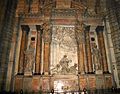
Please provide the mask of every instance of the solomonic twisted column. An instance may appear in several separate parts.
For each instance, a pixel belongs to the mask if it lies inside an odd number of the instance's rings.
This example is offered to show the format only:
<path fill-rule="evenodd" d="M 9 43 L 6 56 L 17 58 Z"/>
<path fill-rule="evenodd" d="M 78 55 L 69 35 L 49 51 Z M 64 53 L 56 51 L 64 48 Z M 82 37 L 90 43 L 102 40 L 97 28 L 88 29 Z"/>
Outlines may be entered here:
<path fill-rule="evenodd" d="M 25 25 L 23 25 L 22 27 L 21 25 L 22 31 L 22 36 L 21 41 L 20 54 L 18 68 L 18 74 L 24 74 L 24 66 L 25 58 L 25 54 L 24 53 L 27 48 L 28 34 L 30 29 L 29 26 Z"/>
<path fill-rule="evenodd" d="M 51 39 L 52 37 L 50 24 L 48 22 L 44 24 L 43 25 L 43 33 L 44 47 L 43 60 L 43 74 L 49 74 L 50 60 L 50 49 Z"/>
<path fill-rule="evenodd" d="M 92 60 L 91 48 L 90 43 L 90 38 L 89 34 L 90 26 L 86 26 L 85 29 L 85 49 L 86 53 L 87 65 L 88 73 L 93 73 L 93 69 Z"/>
<path fill-rule="evenodd" d="M 105 47 L 104 39 L 103 34 L 104 26 L 97 26 L 96 30 L 98 39 L 98 44 L 101 54 L 101 59 L 103 71 L 103 73 L 108 73 L 108 68 L 107 59 Z"/>
<path fill-rule="evenodd" d="M 41 60 L 42 46 L 42 33 L 43 31 L 40 25 L 36 25 L 37 33 L 37 37 L 36 50 L 36 57 L 35 62 L 36 60 L 35 67 L 35 74 L 41 74 Z"/>

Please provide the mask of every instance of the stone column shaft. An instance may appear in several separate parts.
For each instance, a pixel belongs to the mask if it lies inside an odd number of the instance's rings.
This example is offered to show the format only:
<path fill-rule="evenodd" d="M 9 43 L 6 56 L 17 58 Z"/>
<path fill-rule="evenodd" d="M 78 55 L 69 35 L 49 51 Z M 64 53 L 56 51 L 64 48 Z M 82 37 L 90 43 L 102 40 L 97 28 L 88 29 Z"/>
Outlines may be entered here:
<path fill-rule="evenodd" d="M 87 26 L 85 32 L 85 45 L 86 55 L 87 63 L 88 67 L 87 65 L 88 69 L 88 73 L 93 73 L 93 68 L 92 61 L 92 57 L 90 43 L 90 38 L 89 34 L 90 26 Z"/>
<path fill-rule="evenodd" d="M 78 59 L 78 73 L 81 74 L 79 73 L 84 73 L 85 72 L 84 65 L 84 55 L 83 42 L 84 39 L 82 38 L 84 38 L 83 33 L 83 28 L 81 26 L 77 26 L 76 29 L 75 35 L 76 34 L 77 45 Z"/>
<path fill-rule="evenodd" d="M 50 55 L 50 44 L 48 43 L 44 43 L 44 60 L 43 69 L 44 73 L 48 73 L 49 71 L 49 67 L 50 59 L 49 61 Z"/>
<path fill-rule="evenodd" d="M 50 67 L 49 69 L 50 65 L 49 67 L 50 63 L 50 50 L 51 38 L 52 34 L 51 36 L 51 30 L 49 22 L 46 22 L 43 26 L 43 33 L 44 47 L 43 60 L 43 73 L 48 74 L 49 72 Z"/>
<path fill-rule="evenodd" d="M 108 73 L 108 68 L 107 59 L 105 47 L 104 39 L 103 35 L 103 31 L 104 27 L 102 26 L 98 26 L 96 29 L 97 34 L 98 38 L 98 44 L 101 54 L 101 58 L 103 71 L 104 73 Z"/>
<path fill-rule="evenodd" d="M 42 32 L 39 28 L 39 26 L 36 26 L 38 32 L 37 33 L 37 38 L 36 51 L 36 58 L 35 62 L 36 60 L 35 67 L 35 74 L 41 74 L 41 58 L 42 44 Z"/>
<path fill-rule="evenodd" d="M 79 44 L 78 47 L 78 72 L 80 73 L 84 73 L 85 72 L 84 65 L 84 55 L 83 44 Z"/>

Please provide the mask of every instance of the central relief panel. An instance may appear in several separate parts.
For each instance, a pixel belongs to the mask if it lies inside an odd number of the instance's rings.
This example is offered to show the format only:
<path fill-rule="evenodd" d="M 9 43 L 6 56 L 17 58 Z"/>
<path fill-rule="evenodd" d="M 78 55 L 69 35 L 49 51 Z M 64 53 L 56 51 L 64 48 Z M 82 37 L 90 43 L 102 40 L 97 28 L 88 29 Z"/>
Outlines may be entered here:
<path fill-rule="evenodd" d="M 56 25 L 58 26 L 53 26 L 52 31 L 52 35 L 51 50 L 51 64 L 50 66 L 51 74 L 65 75 L 70 74 L 77 74 L 78 72 L 78 64 L 77 49 L 77 45 L 75 35 L 75 28 L 74 26 L 60 25 Z"/>

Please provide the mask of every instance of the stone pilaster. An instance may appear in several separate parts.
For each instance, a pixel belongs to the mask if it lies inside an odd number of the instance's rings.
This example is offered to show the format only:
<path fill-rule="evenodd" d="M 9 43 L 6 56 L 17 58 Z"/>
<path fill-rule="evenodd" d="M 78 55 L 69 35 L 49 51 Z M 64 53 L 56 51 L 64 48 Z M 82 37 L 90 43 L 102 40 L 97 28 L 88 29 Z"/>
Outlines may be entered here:
<path fill-rule="evenodd" d="M 104 39 L 103 34 L 104 26 L 97 26 L 96 30 L 98 39 L 98 44 L 101 54 L 101 62 L 103 70 L 104 73 L 108 73 L 108 68 L 107 59 L 105 47 Z"/>
<path fill-rule="evenodd" d="M 27 45 L 28 35 L 30 29 L 27 25 L 23 25 L 21 26 L 22 30 L 22 37 L 21 41 L 20 54 L 18 68 L 18 74 L 24 74 L 24 69 L 25 55 L 25 50 L 27 49 Z"/>
<path fill-rule="evenodd" d="M 43 61 L 43 73 L 45 74 L 49 74 L 50 60 L 50 47 L 52 35 L 51 34 L 51 28 L 49 23 L 48 22 L 44 24 L 43 25 L 43 36 L 44 44 L 44 48 Z"/>
<path fill-rule="evenodd" d="M 85 29 L 84 33 L 85 31 L 85 47 L 86 55 L 87 63 L 88 73 L 93 73 L 93 69 L 92 60 L 92 56 L 90 42 L 90 35 L 89 34 L 90 26 L 86 26 Z"/>
<path fill-rule="evenodd" d="M 36 25 L 37 33 L 37 38 L 36 49 L 36 53 L 35 66 L 35 74 L 41 74 L 41 61 L 42 47 L 42 33 L 43 31 L 40 25 Z"/>

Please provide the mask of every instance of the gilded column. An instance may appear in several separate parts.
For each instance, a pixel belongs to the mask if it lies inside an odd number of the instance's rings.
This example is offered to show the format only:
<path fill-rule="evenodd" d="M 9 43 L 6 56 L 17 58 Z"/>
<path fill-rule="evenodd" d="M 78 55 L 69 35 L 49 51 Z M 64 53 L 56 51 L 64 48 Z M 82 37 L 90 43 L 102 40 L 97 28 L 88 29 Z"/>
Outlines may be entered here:
<path fill-rule="evenodd" d="M 76 33 L 77 46 L 78 58 L 78 73 L 84 74 L 83 73 L 85 72 L 84 61 L 84 54 L 83 43 L 84 37 L 83 32 L 83 28 L 81 27 L 77 27 L 76 30 L 75 34 Z"/>
<path fill-rule="evenodd" d="M 104 39 L 103 34 L 104 26 L 97 26 L 96 30 L 98 39 L 98 44 L 101 54 L 101 62 L 103 70 L 103 73 L 108 73 L 108 68 L 107 59 L 105 47 Z"/>
<path fill-rule="evenodd" d="M 92 56 L 90 44 L 90 35 L 89 34 L 90 26 L 86 26 L 85 29 L 85 49 L 86 53 L 87 65 L 88 73 L 93 73 L 93 69 L 92 60 Z"/>
<path fill-rule="evenodd" d="M 21 25 L 22 31 L 22 37 L 21 41 L 20 54 L 18 68 L 18 74 L 23 75 L 24 73 L 24 68 L 25 56 L 24 52 L 27 48 L 27 43 L 28 37 L 29 27 L 24 25 L 22 27 Z"/>
<path fill-rule="evenodd" d="M 41 74 L 41 56 L 42 52 L 41 54 L 42 48 L 42 29 L 40 25 L 36 25 L 37 33 L 37 38 L 36 49 L 36 53 L 35 66 L 35 74 Z"/>
<path fill-rule="evenodd" d="M 50 25 L 47 21 L 47 23 L 43 24 L 43 34 L 44 44 L 44 48 L 43 61 L 43 74 L 48 74 L 49 72 L 50 58 L 50 51 L 51 37 L 51 30 Z"/>

